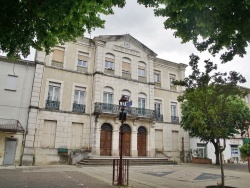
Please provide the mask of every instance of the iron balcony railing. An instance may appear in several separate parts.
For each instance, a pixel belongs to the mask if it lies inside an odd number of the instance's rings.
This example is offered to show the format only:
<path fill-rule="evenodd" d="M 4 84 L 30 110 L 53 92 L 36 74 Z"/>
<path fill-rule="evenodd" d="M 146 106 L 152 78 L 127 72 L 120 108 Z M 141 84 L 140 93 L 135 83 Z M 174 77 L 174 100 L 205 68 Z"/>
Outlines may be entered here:
<path fill-rule="evenodd" d="M 46 100 L 46 108 L 49 109 L 55 110 L 59 110 L 60 102 L 61 101 L 58 101 Z"/>
<path fill-rule="evenodd" d="M 175 124 L 179 124 L 179 117 L 177 116 L 171 116 L 171 123 Z"/>
<path fill-rule="evenodd" d="M 154 119 L 154 110 L 146 109 L 143 108 L 127 107 L 124 112 L 126 112 L 128 116 L 137 117 L 143 117 L 147 118 Z M 95 103 L 95 113 L 105 113 L 112 114 L 116 115 L 119 114 L 120 110 L 119 105 L 110 104 L 102 103 Z"/>
<path fill-rule="evenodd" d="M 85 105 L 81 104 L 73 103 L 73 110 L 72 111 L 74 112 L 85 113 Z"/>
<path fill-rule="evenodd" d="M 158 112 L 155 112 L 154 117 L 155 121 L 159 122 L 163 122 L 163 115 Z"/>

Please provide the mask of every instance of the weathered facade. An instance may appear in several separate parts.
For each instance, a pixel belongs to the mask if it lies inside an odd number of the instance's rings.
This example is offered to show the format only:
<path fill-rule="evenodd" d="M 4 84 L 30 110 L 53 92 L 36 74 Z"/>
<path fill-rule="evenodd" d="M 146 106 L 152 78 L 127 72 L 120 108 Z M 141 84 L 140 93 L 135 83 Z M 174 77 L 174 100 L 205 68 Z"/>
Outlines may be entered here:
<path fill-rule="evenodd" d="M 60 151 L 64 150 L 68 153 L 76 151 L 89 152 L 84 156 L 119 156 L 119 129 L 121 125 L 118 117 L 119 111 L 118 101 L 124 94 L 133 104 L 126 108 L 127 118 L 124 128 L 124 155 L 131 157 L 152 157 L 164 155 L 179 162 L 181 150 L 184 154 L 189 148 L 189 137 L 179 125 L 180 109 L 177 98 L 182 88 L 172 86 L 171 81 L 175 79 L 183 79 L 186 65 L 171 62 L 157 58 L 157 54 L 141 43 L 130 35 L 98 36 L 93 39 L 79 38 L 75 43 L 68 43 L 55 47 L 51 54 L 47 55 L 39 50 L 36 54 L 36 76 L 34 80 L 28 124 L 28 133 L 26 137 L 23 160 L 23 165 L 40 164 L 49 164 L 63 162 L 68 160 L 64 155 L 60 155 Z"/>
<path fill-rule="evenodd" d="M 34 62 L 28 61 L 11 61 L 4 57 L 0 57 L 0 63 L 1 67 L 0 72 L 0 165 L 21 165 L 21 161 L 23 149 L 23 142 L 25 138 L 25 132 L 27 125 L 29 108 L 30 104 L 30 100 L 35 69 L 35 65 Z"/>

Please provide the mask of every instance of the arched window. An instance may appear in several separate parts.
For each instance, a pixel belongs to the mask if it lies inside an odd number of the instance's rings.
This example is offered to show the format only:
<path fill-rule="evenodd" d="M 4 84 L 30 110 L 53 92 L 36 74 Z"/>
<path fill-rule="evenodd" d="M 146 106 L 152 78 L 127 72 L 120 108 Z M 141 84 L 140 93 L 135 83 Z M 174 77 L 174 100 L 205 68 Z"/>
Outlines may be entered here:
<path fill-rule="evenodd" d="M 130 74 L 131 69 L 130 64 L 131 66 L 131 60 L 128 58 L 127 57 L 123 57 L 122 60 L 122 72 L 125 73 Z"/>
<path fill-rule="evenodd" d="M 113 88 L 109 87 L 104 87 L 103 94 L 103 103 L 109 104 L 113 104 L 113 92 L 114 92 Z"/>
<path fill-rule="evenodd" d="M 127 97 L 128 101 L 131 95 L 131 92 L 128 90 L 122 90 L 122 97 L 123 95 Z"/>
<path fill-rule="evenodd" d="M 114 55 L 110 53 L 106 53 L 105 56 L 105 69 L 114 70 L 114 68 L 115 56 Z"/>
<path fill-rule="evenodd" d="M 138 63 L 138 76 L 141 77 L 146 77 L 146 64 L 144 62 L 140 61 Z"/>

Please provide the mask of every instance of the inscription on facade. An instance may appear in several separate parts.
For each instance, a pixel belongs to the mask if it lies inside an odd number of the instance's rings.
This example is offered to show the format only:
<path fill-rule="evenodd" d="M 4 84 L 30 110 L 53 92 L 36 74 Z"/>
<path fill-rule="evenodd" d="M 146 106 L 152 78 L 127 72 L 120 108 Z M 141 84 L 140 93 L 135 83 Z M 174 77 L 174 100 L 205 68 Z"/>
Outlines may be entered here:
<path fill-rule="evenodd" d="M 114 47 L 113 47 L 115 51 L 117 51 L 125 53 L 136 56 L 140 57 L 140 52 L 133 50 L 125 48 L 120 46 L 114 45 Z"/>

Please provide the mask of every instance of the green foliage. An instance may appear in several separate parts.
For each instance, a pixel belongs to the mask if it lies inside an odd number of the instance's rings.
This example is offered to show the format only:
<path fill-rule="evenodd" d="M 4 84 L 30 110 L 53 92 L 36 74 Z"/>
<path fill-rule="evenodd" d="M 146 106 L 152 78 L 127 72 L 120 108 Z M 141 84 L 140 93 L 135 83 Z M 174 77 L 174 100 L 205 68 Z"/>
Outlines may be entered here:
<path fill-rule="evenodd" d="M 221 55 L 222 62 L 226 62 L 232 60 L 235 55 L 239 55 L 241 58 L 246 52 L 246 48 L 250 41 L 250 34 L 249 30 L 250 22 L 250 0 L 243 0 L 239 1 L 235 0 L 218 1 L 212 0 L 150 0 L 138 0 L 138 2 L 147 6 L 155 7 L 155 15 L 158 16 L 166 17 L 166 21 L 164 23 L 166 29 L 171 29 L 175 30 L 174 36 L 182 39 L 182 42 L 192 41 L 196 48 L 200 51 L 208 50 L 213 55 L 225 49 L 227 51 Z"/>
<path fill-rule="evenodd" d="M 205 72 L 200 72 L 198 65 L 199 57 L 191 54 L 189 65 L 192 67 L 193 73 L 188 77 L 183 80 L 174 82 L 175 85 L 185 86 L 186 88 L 182 96 L 178 97 L 178 101 L 181 102 L 182 115 L 181 126 L 193 136 L 205 141 L 213 141 L 219 139 L 226 139 L 240 133 L 244 133 L 244 121 L 250 119 L 250 110 L 247 105 L 243 102 L 242 97 L 246 94 L 237 85 L 237 83 L 247 81 L 241 75 L 235 72 L 230 72 L 230 74 L 216 72 L 210 75 L 212 71 L 216 70 L 216 65 L 209 61 L 205 61 Z"/>
<path fill-rule="evenodd" d="M 82 37 L 85 31 L 90 31 L 98 27 L 104 27 L 105 21 L 100 18 L 100 14 L 108 15 L 113 13 L 112 7 L 117 6 L 122 8 L 125 4 L 125 0 L 49 0 L 23 0 L 19 1 L 15 0 L 2 0 L 0 8 L 1 15 L 0 18 L 0 49 L 5 52 L 8 52 L 8 57 L 17 57 L 22 54 L 25 58 L 30 52 L 30 45 L 36 49 L 40 50 L 43 48 L 48 53 L 52 47 L 59 43 L 63 43 L 67 41 L 73 41 L 78 37 Z"/>
<path fill-rule="evenodd" d="M 238 149 L 240 149 L 241 157 L 243 158 L 250 157 L 250 145 L 248 144 L 244 144 Z"/>

